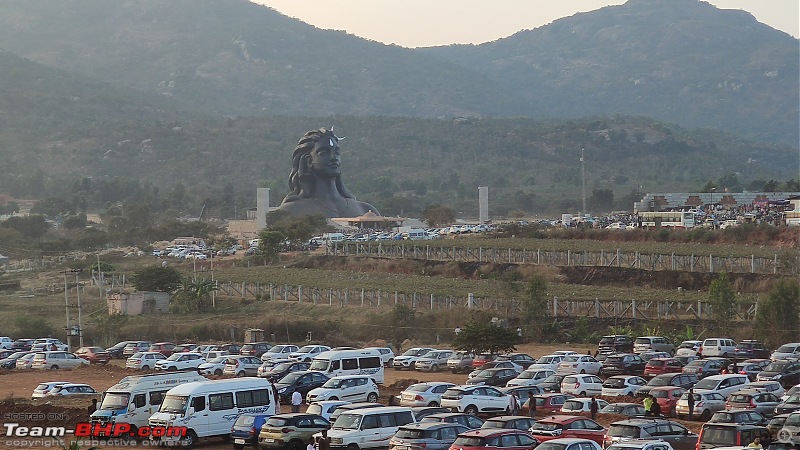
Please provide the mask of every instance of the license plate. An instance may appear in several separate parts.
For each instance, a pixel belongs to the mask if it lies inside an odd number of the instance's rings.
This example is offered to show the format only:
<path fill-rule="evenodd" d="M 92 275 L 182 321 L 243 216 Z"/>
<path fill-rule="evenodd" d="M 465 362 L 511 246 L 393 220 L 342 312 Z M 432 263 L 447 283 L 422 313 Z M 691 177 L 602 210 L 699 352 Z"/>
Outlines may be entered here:
<path fill-rule="evenodd" d="M 262 439 L 262 442 L 269 443 L 274 443 L 274 439 L 268 438 L 264 438 L 266 439 Z"/>
<path fill-rule="evenodd" d="M 236 444 L 243 444 L 241 445 L 245 444 L 245 439 L 235 439 L 234 442 Z"/>

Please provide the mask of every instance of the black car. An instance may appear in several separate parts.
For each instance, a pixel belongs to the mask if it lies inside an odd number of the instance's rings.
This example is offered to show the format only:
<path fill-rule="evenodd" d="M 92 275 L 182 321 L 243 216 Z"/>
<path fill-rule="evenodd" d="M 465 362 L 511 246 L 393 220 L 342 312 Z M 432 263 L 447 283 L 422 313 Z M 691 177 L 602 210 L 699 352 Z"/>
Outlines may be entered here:
<path fill-rule="evenodd" d="M 476 429 L 481 428 L 483 424 L 483 420 L 473 415 L 465 413 L 446 413 L 442 414 L 435 414 L 424 417 L 421 421 L 422 423 L 431 422 L 436 422 L 455 423 L 463 425 L 470 429 Z"/>
<path fill-rule="evenodd" d="M 682 370 L 684 374 L 694 374 L 699 380 L 709 376 L 721 374 L 723 369 L 727 368 L 727 366 L 731 364 L 731 361 L 723 358 L 705 358 L 701 359 L 695 360 L 686 365 Z"/>
<path fill-rule="evenodd" d="M 611 354 L 604 360 L 600 372 L 603 375 L 611 376 L 616 375 L 641 375 L 647 363 L 638 355 L 634 354 Z"/>
<path fill-rule="evenodd" d="M 677 386 L 688 390 L 696 384 L 698 380 L 694 374 L 676 373 L 668 373 L 655 376 L 644 386 L 643 386 L 636 391 L 635 396 L 642 397 L 649 393 L 652 388 L 664 386 Z"/>
<path fill-rule="evenodd" d="M 568 374 L 554 374 L 544 380 L 539 386 L 544 392 L 549 393 L 559 393 L 563 379 Z"/>
<path fill-rule="evenodd" d="M 304 362 L 285 362 L 276 365 L 269 369 L 262 372 L 259 377 L 268 379 L 273 382 L 281 379 L 291 373 L 303 371 L 307 371 L 310 367 L 310 363 Z"/>
<path fill-rule="evenodd" d="M 15 369 L 17 360 L 18 359 L 25 355 L 31 353 L 27 351 L 18 351 L 20 352 L 15 352 L 0 361 L 0 368 L 9 369 Z"/>
<path fill-rule="evenodd" d="M 253 356 L 259 358 L 273 346 L 267 342 L 254 342 L 245 344 L 240 348 L 239 353 L 240 355 Z"/>
<path fill-rule="evenodd" d="M 530 417 L 524 416 L 497 416 L 499 417 L 488 418 L 484 423 L 481 428 L 513 429 L 526 431 L 533 426 L 536 420 Z"/>
<path fill-rule="evenodd" d="M 756 358 L 761 359 L 769 359 L 772 353 L 764 347 L 763 343 L 753 340 L 743 340 L 736 345 L 733 357 L 737 360 L 752 359 Z"/>
<path fill-rule="evenodd" d="M 498 357 L 497 361 L 505 361 L 503 360 L 511 361 L 522 367 L 523 369 L 527 369 L 531 365 L 536 362 L 536 359 L 527 354 L 523 353 L 509 353 L 511 354 L 502 355 Z"/>
<path fill-rule="evenodd" d="M 775 408 L 775 414 L 786 414 L 794 412 L 800 410 L 800 394 L 794 394 L 789 396 L 786 400 L 778 404 Z"/>
<path fill-rule="evenodd" d="M 698 439 L 698 436 L 679 423 L 660 418 L 633 418 L 631 419 L 618 421 L 611 424 L 606 435 L 605 442 L 606 445 L 629 439 L 660 439 L 667 442 L 676 450 L 694 450 Z"/>
<path fill-rule="evenodd" d="M 764 363 L 744 361 L 736 364 L 730 364 L 728 367 L 728 373 L 737 373 L 747 375 L 751 382 L 756 380 L 757 375 L 769 364 L 769 360 Z M 760 361 L 758 360 L 751 360 L 754 361 Z"/>
<path fill-rule="evenodd" d="M 420 406 L 416 407 L 412 407 L 411 409 L 414 416 L 416 420 L 416 422 L 420 422 L 424 418 L 431 415 L 438 414 L 446 414 L 452 412 L 448 408 L 431 406 Z"/>
<path fill-rule="evenodd" d="M 519 375 L 514 369 L 500 368 L 493 368 L 484 370 L 483 370 L 473 377 L 467 380 L 467 384 L 484 384 L 494 386 L 505 386 L 507 382 L 515 378 Z"/>
<path fill-rule="evenodd" d="M 717 411 L 711 418 L 708 423 L 730 423 L 748 425 L 765 425 L 769 422 L 766 418 L 756 411 L 748 409 L 730 409 L 732 410 Z"/>
<path fill-rule="evenodd" d="M 36 339 L 17 339 L 12 343 L 11 350 L 18 351 L 30 351 L 32 346 Z"/>
<path fill-rule="evenodd" d="M 0 360 L 4 359 L 11 355 L 12 354 L 16 352 L 12 350 L 0 350 Z"/>
<path fill-rule="evenodd" d="M 623 335 L 609 335 L 602 337 L 598 345 L 598 352 L 602 354 L 605 353 L 615 353 L 619 352 L 624 353 L 633 353 L 633 341 L 629 336 Z"/>
<path fill-rule="evenodd" d="M 287 375 L 274 384 L 282 403 L 286 404 L 290 403 L 292 394 L 296 391 L 300 392 L 304 399 L 309 391 L 322 386 L 329 378 L 321 372 L 313 371 L 303 371 L 299 372 L 294 372 Z"/>
<path fill-rule="evenodd" d="M 773 362 L 766 367 L 756 377 L 758 381 L 779 381 L 784 388 L 798 384 L 800 384 L 800 361 L 794 360 L 778 360 Z"/>

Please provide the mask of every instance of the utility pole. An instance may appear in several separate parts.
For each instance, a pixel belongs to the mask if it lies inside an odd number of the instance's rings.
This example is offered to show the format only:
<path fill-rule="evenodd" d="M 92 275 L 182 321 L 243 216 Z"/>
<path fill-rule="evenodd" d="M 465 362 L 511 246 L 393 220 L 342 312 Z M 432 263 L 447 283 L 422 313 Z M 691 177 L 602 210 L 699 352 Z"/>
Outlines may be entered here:
<path fill-rule="evenodd" d="M 586 196 L 585 173 L 585 166 L 584 151 L 584 147 L 581 150 L 581 155 L 580 159 L 581 165 L 582 187 L 582 211 L 585 215 L 587 211 L 586 202 Z"/>
<path fill-rule="evenodd" d="M 80 296 L 80 289 L 78 275 L 79 271 L 75 273 L 76 279 L 76 291 L 78 311 L 78 325 L 79 343 L 80 347 L 84 346 L 83 338 L 82 315 L 82 310 Z"/>
<path fill-rule="evenodd" d="M 71 342 L 71 336 L 72 330 L 70 326 L 70 319 L 69 308 L 68 293 L 67 270 L 64 271 L 65 300 L 66 322 L 66 332 L 67 336 L 66 338 L 69 351 L 72 349 Z"/>

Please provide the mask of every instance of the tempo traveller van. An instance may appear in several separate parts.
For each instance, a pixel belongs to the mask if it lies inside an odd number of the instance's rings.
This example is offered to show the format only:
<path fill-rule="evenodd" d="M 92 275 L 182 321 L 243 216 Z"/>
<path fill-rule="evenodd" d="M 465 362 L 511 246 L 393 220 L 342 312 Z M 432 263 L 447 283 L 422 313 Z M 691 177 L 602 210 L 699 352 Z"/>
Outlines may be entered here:
<path fill-rule="evenodd" d="M 356 350 L 334 350 L 321 353 L 314 357 L 309 370 L 323 372 L 329 377 L 334 377 L 348 375 L 368 375 L 377 383 L 384 383 L 384 368 L 381 357 L 381 352 L 377 349 L 358 349 Z"/>
<path fill-rule="evenodd" d="M 328 434 L 331 440 L 330 449 L 345 449 L 354 447 L 359 449 L 378 448 L 384 448 L 388 447 L 390 439 L 397 431 L 400 426 L 417 423 L 411 409 L 407 407 L 377 407 L 353 410 L 342 413 L 333 424 Z M 321 433 L 314 436 L 321 437 Z"/>

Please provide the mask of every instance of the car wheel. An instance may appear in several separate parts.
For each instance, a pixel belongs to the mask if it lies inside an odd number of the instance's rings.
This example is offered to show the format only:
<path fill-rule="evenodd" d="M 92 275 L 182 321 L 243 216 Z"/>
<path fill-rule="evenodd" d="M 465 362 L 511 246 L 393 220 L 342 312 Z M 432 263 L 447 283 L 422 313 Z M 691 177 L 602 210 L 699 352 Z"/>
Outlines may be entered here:
<path fill-rule="evenodd" d="M 233 444 L 233 449 L 236 450 L 242 450 L 244 449 L 244 445 L 242 444 Z M 294 450 L 294 447 L 291 448 Z"/>
<path fill-rule="evenodd" d="M 464 409 L 464 413 L 472 415 L 477 415 L 478 411 L 478 409 L 477 407 L 473 405 L 469 405 Z"/>
<path fill-rule="evenodd" d="M 339 397 L 337 397 L 333 396 L 335 397 L 330 397 L 329 400 L 334 401 L 340 400 L 337 398 Z"/>
<path fill-rule="evenodd" d="M 435 373 L 439 371 L 439 369 L 438 365 L 435 364 L 431 366 L 431 372 L 433 372 Z"/>
<path fill-rule="evenodd" d="M 374 392 L 372 392 L 368 394 L 367 398 L 367 402 L 374 403 L 376 403 L 378 400 L 378 394 Z"/>
<path fill-rule="evenodd" d="M 170 366 L 168 369 L 168 371 L 173 371 L 171 372 L 177 371 L 177 368 L 174 366 Z"/>
<path fill-rule="evenodd" d="M 387 367 L 392 367 L 393 365 L 393 359 L 391 359 L 387 361 Z"/>
<path fill-rule="evenodd" d="M 585 369 L 581 369 L 580 373 L 583 374 L 587 373 L 586 372 L 586 371 Z"/>
<path fill-rule="evenodd" d="M 50 367 L 51 370 L 55 370 L 59 368 L 58 365 L 54 365 Z"/>
<path fill-rule="evenodd" d="M 347 450 L 359 450 L 359 448 L 357 444 L 350 444 L 347 446 Z"/>
<path fill-rule="evenodd" d="M 708 409 L 704 410 L 700 416 L 700 421 L 705 422 L 706 422 L 711 418 L 711 414 L 710 410 L 706 410 Z"/>
<path fill-rule="evenodd" d="M 579 396 L 582 397 L 586 397 L 587 395 L 586 391 L 581 391 L 583 392 L 580 392 Z"/>
<path fill-rule="evenodd" d="M 433 401 L 431 402 L 426 406 L 433 407 L 439 407 L 439 404 L 437 402 Z"/>
<path fill-rule="evenodd" d="M 243 377 L 245 376 L 245 372 L 243 371 L 241 371 L 236 374 L 236 377 Z"/>
<path fill-rule="evenodd" d="M 289 450 L 303 450 L 304 446 L 304 445 L 301 440 L 296 439 L 289 442 Z"/>
<path fill-rule="evenodd" d="M 214 375 L 221 376 L 223 373 L 224 372 L 220 369 L 217 369 L 214 371 Z"/>
<path fill-rule="evenodd" d="M 190 448 L 191 447 L 197 443 L 198 438 L 196 434 L 193 430 L 189 430 L 186 435 L 181 442 L 182 447 Z"/>

